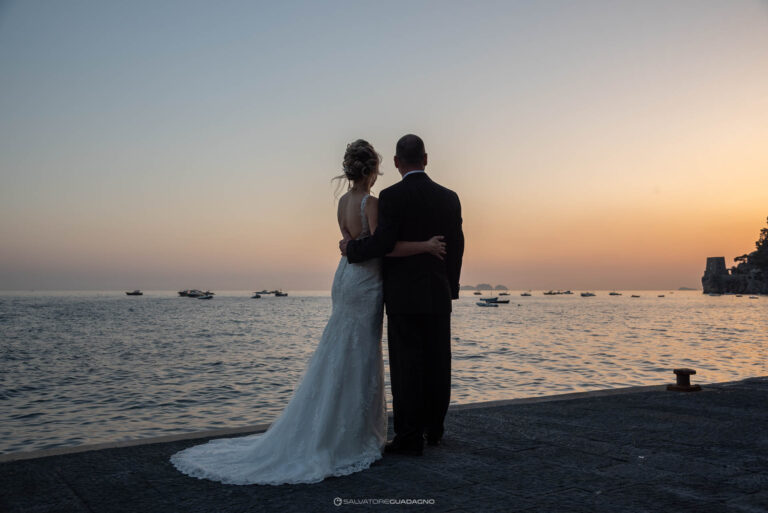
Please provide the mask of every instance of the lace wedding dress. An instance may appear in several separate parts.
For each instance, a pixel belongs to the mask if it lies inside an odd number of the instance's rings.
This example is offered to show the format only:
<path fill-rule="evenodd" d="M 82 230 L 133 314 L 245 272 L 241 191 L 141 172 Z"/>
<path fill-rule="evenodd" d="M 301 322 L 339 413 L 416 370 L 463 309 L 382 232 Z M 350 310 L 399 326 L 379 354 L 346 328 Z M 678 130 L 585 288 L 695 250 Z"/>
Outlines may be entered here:
<path fill-rule="evenodd" d="M 234 438 L 218 439 L 180 451 L 171 457 L 171 461 L 178 470 L 190 476 L 239 485 L 257 484 L 316 483 L 330 476 L 341 476 L 364 470 L 381 457 L 381 450 L 386 440 L 387 422 L 381 342 L 383 311 L 383 297 L 380 259 L 374 259 L 361 264 L 350 264 L 343 256 L 335 273 L 332 289 L 332 313 L 317 347 L 291 400 L 279 417 L 265 433 Z M 363 231 L 360 237 L 370 235 L 367 219 L 363 213 Z M 367 195 L 360 206 L 363 212 Z"/>

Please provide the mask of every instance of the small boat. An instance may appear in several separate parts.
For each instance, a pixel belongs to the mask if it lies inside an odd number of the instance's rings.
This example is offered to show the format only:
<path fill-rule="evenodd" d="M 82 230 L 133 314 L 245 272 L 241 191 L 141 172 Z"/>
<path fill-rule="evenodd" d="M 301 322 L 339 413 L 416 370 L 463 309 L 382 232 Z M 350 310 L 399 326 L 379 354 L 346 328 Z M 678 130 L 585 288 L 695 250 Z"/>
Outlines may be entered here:
<path fill-rule="evenodd" d="M 631 295 L 632 298 L 638 298 L 641 296 L 637 295 Z"/>
<path fill-rule="evenodd" d="M 620 296 L 623 294 L 615 291 L 613 291 L 608 294 L 611 296 Z"/>
<path fill-rule="evenodd" d="M 480 298 L 481 301 L 489 302 L 490 303 L 494 303 L 499 301 L 497 297 L 492 297 L 488 298 Z"/>
<path fill-rule="evenodd" d="M 574 293 L 570 290 L 565 290 L 567 291 L 562 292 L 562 294 L 567 295 L 571 295 Z"/>
<path fill-rule="evenodd" d="M 209 299 L 209 298 L 203 296 L 214 296 L 215 293 L 208 290 L 204 292 L 200 290 L 196 289 L 192 289 L 187 291 L 186 292 L 186 297 L 196 298 L 200 298 Z"/>
<path fill-rule="evenodd" d="M 499 304 L 509 304 L 510 302 L 510 300 L 508 299 L 500 300 L 502 299 L 498 299 L 492 303 Z"/>
<path fill-rule="evenodd" d="M 199 299 L 206 299 L 206 300 L 214 298 L 212 294 L 202 294 L 204 295 L 196 296 Z"/>
<path fill-rule="evenodd" d="M 656 297 L 663 298 L 666 296 L 664 294 L 660 294 L 662 295 L 659 295 Z"/>
<path fill-rule="evenodd" d="M 529 292 L 525 292 L 521 293 L 521 296 L 526 297 L 530 297 L 531 295 L 531 293 Z"/>
<path fill-rule="evenodd" d="M 255 291 L 251 297 L 253 299 L 258 299 L 262 297 L 260 293 L 256 292 Z"/>
<path fill-rule="evenodd" d="M 481 307 L 498 307 L 498 304 L 494 302 L 490 302 L 480 301 L 482 302 L 477 302 L 476 304 Z"/>
<path fill-rule="evenodd" d="M 743 297 L 743 295 L 739 294 L 738 294 L 734 297 Z"/>
<path fill-rule="evenodd" d="M 507 292 L 503 292 L 499 293 L 499 296 L 507 296 L 511 295 Z"/>
<path fill-rule="evenodd" d="M 581 295 L 581 297 L 593 297 L 597 294 L 595 294 L 591 292 L 582 292 Z"/>
<path fill-rule="evenodd" d="M 556 292 L 551 290 L 546 292 L 542 293 L 545 295 L 559 295 L 560 293 L 561 292 Z"/>
<path fill-rule="evenodd" d="M 759 299 L 759 297 L 757 296 L 749 296 L 749 299 Z"/>
<path fill-rule="evenodd" d="M 477 291 L 472 294 L 476 295 L 482 295 L 482 292 L 478 291 Z"/>
<path fill-rule="evenodd" d="M 126 292 L 126 295 L 131 296 L 142 296 L 143 294 L 144 293 L 139 290 L 138 289 L 131 292 Z"/>
<path fill-rule="evenodd" d="M 706 295 L 709 295 L 707 296 L 718 297 L 722 295 L 723 294 L 717 293 L 710 293 Z"/>
<path fill-rule="evenodd" d="M 254 293 L 257 294 L 269 294 L 272 292 L 265 289 L 257 292 Z"/>
<path fill-rule="evenodd" d="M 276 297 L 283 297 L 288 296 L 288 293 L 287 293 L 280 291 L 274 291 L 275 298 Z"/>

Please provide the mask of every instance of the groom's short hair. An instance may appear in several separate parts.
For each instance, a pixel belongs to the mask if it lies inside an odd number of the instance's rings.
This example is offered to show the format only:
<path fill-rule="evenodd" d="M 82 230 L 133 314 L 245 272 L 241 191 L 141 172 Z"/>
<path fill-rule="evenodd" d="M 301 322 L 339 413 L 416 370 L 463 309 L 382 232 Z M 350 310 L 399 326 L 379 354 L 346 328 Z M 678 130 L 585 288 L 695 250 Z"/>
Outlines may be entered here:
<path fill-rule="evenodd" d="M 402 164 L 409 166 L 418 166 L 422 164 L 426 152 L 423 140 L 419 136 L 412 134 L 407 134 L 399 139 L 396 146 L 396 155 Z"/>

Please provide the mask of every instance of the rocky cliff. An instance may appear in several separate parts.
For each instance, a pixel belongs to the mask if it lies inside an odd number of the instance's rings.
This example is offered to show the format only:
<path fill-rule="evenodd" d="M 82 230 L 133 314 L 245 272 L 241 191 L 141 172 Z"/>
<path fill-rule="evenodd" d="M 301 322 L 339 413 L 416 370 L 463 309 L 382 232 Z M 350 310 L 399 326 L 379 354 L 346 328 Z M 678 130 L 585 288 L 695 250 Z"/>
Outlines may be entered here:
<path fill-rule="evenodd" d="M 731 268 L 731 270 L 726 269 L 724 257 L 709 257 L 707 260 L 707 266 L 704 274 L 702 278 L 703 292 L 708 293 L 766 294 L 768 294 L 768 274 L 761 269 L 754 268 L 748 269 Z"/>
<path fill-rule="evenodd" d="M 705 272 L 702 278 L 703 293 L 712 293 L 763 294 L 768 294 L 768 228 L 762 228 L 760 237 L 756 243 L 756 250 L 750 253 L 735 258 L 734 261 L 739 264 L 727 270 L 724 257 L 708 257 Z"/>

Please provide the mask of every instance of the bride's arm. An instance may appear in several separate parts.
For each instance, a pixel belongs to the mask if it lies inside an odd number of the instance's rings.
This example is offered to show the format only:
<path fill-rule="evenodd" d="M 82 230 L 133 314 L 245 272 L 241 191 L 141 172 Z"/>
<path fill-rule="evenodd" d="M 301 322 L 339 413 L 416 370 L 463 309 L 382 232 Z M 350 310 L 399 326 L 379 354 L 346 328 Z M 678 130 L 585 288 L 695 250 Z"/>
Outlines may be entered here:
<path fill-rule="evenodd" d="M 425 253 L 429 253 L 443 260 L 446 253 L 444 237 L 440 235 L 424 241 L 397 241 L 392 251 L 385 255 L 389 257 L 405 257 Z M 370 197 L 366 204 L 366 214 L 371 233 L 375 232 L 378 222 L 378 199 L 374 197 Z"/>

